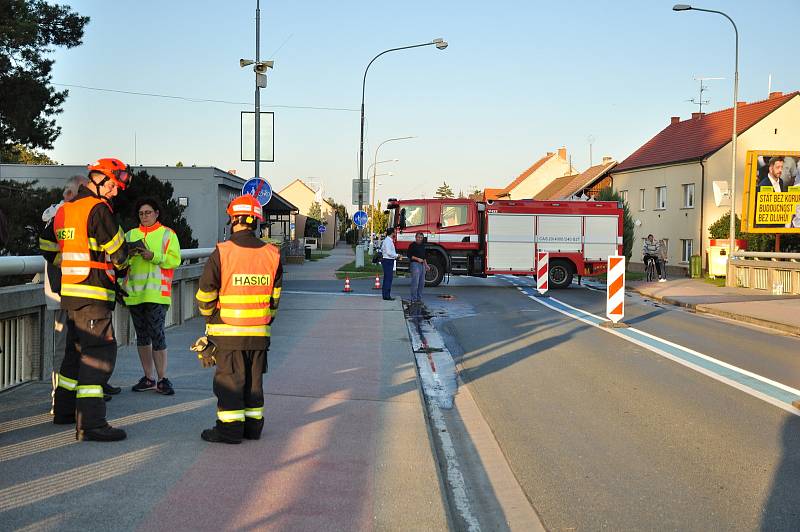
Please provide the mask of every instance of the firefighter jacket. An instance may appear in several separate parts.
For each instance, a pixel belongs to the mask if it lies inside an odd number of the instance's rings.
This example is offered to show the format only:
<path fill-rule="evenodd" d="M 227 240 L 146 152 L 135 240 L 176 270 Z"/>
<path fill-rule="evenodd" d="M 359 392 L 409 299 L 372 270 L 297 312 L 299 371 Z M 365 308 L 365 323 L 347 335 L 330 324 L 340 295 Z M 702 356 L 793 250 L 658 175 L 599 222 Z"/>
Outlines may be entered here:
<path fill-rule="evenodd" d="M 172 290 L 172 282 L 175 268 L 181 263 L 180 245 L 176 234 L 171 229 L 157 222 L 149 227 L 140 226 L 129 231 L 124 235 L 127 242 L 143 240 L 145 245 L 153 254 L 153 258 L 149 261 L 138 255 L 131 255 L 129 270 L 123 287 L 128 294 L 124 299 L 125 305 L 135 305 L 143 303 L 171 304 Z"/>
<path fill-rule="evenodd" d="M 263 350 L 269 347 L 270 328 L 274 320 L 279 303 L 282 283 L 282 267 L 280 263 L 280 252 L 274 245 L 265 243 L 257 238 L 251 231 L 236 231 L 229 240 L 218 244 L 205 266 L 196 296 L 200 313 L 207 317 L 206 334 L 222 350 Z"/>
<path fill-rule="evenodd" d="M 47 225 L 40 236 L 39 245 L 44 257 L 49 263 L 60 266 L 62 275 L 60 294 L 62 309 L 75 310 L 90 304 L 101 305 L 113 309 L 115 304 L 116 282 L 116 272 L 127 267 L 128 251 L 123 232 L 114 219 L 111 208 L 107 201 L 95 195 L 86 186 L 81 186 L 77 195 L 72 201 L 64 203 L 57 211 L 52 223 Z"/>

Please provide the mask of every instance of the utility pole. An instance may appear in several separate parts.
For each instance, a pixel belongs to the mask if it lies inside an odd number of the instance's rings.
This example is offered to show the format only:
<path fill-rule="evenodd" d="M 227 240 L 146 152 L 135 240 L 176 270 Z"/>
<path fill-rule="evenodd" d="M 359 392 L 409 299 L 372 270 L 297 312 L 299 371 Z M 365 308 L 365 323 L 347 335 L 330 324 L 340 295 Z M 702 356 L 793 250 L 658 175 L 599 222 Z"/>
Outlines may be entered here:
<path fill-rule="evenodd" d="M 255 87 L 255 151 L 254 176 L 257 180 L 260 176 L 259 170 L 260 150 L 260 85 L 259 76 L 256 74 Z M 257 66 L 260 62 L 260 0 L 257 0 L 256 15 L 256 53 L 255 60 Z"/>

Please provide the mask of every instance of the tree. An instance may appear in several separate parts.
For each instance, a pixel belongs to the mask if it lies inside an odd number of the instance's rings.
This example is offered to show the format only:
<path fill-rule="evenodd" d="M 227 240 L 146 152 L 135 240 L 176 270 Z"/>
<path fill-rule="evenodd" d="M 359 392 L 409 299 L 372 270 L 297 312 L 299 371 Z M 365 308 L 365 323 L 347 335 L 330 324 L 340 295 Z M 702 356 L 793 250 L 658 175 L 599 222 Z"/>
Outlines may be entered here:
<path fill-rule="evenodd" d="M 321 207 L 320 203 L 315 201 L 312 204 L 309 209 L 307 216 L 316 220 L 321 221 L 322 219 L 322 214 Z"/>
<path fill-rule="evenodd" d="M 736 239 L 746 239 L 748 251 L 754 251 L 769 252 L 774 251 L 775 239 L 775 235 L 767 233 L 743 233 L 741 230 L 741 220 L 739 216 L 735 216 L 735 229 Z M 709 238 L 714 239 L 726 239 L 729 237 L 730 211 L 729 211 L 709 226 Z M 781 242 L 781 246 L 782 250 L 789 250 L 797 248 L 797 244 L 800 239 L 795 235 L 782 235 Z"/>
<path fill-rule="evenodd" d="M 438 188 L 435 193 L 435 197 L 440 198 L 453 198 L 454 194 L 451 188 L 447 184 L 446 182 L 443 182 L 443 185 Z"/>
<path fill-rule="evenodd" d="M 118 194 L 113 200 L 114 212 L 126 232 L 139 225 L 138 215 L 133 208 L 137 200 L 142 197 L 152 197 L 158 200 L 161 205 L 159 220 L 162 224 L 174 230 L 178 238 L 182 249 L 194 248 L 198 247 L 198 241 L 193 238 L 192 229 L 183 215 L 186 207 L 180 205 L 173 197 L 174 189 L 171 183 L 158 179 L 158 177 L 149 175 L 144 169 L 134 174 L 131 184 L 125 191 Z"/>
<path fill-rule="evenodd" d="M 178 161 L 175 166 L 176 167 L 184 167 L 184 163 L 182 161 Z"/>
<path fill-rule="evenodd" d="M 468 198 L 474 201 L 483 201 L 484 197 L 483 198 L 483 193 L 481 190 L 475 189 L 468 195 Z"/>
<path fill-rule="evenodd" d="M 622 197 L 617 191 L 610 187 L 607 187 L 600 190 L 596 197 L 596 201 L 612 201 L 623 202 L 623 251 L 627 263 L 631 261 L 634 239 L 634 224 L 627 201 L 623 201 Z"/>
<path fill-rule="evenodd" d="M 49 206 L 62 200 L 62 189 L 37 186 L 36 181 L 24 182 L 9 180 L 0 180 L 0 210 L 12 221 L 8 225 L 8 236 L 5 244 L 0 251 L 1 255 L 40 255 L 38 237 L 44 227 L 44 223 L 41 218 L 42 214 Z"/>
<path fill-rule="evenodd" d="M 372 221 L 372 231 L 377 235 L 384 233 L 388 226 L 389 216 L 383 212 L 380 201 L 379 200 L 374 209 L 371 205 L 367 207 L 366 211 L 369 217 Z M 366 228 L 370 228 L 369 222 Z"/>
<path fill-rule="evenodd" d="M 30 149 L 21 144 L 13 144 L 3 151 L 1 156 L 2 162 L 32 165 L 56 165 L 58 163 L 42 152 Z"/>
<path fill-rule="evenodd" d="M 321 206 L 319 202 L 316 201 L 312 203 L 306 216 L 304 235 L 306 237 L 317 237 L 321 236 L 318 231 L 318 227 L 323 224 Z"/>
<path fill-rule="evenodd" d="M 326 199 L 326 201 L 333 206 L 338 222 L 337 235 L 345 235 L 346 232 L 350 226 L 351 222 L 346 206 L 338 203 L 331 197 Z M 341 237 L 337 236 L 337 240 Z"/>
<path fill-rule="evenodd" d="M 89 18 L 80 16 L 67 6 L 52 5 L 43 0 L 5 0 L 0 3 L 0 105 L 0 156 L 3 160 L 12 158 L 12 145 L 19 144 L 32 148 L 50 149 L 60 132 L 53 116 L 61 112 L 61 106 L 68 95 L 67 91 L 56 91 L 51 84 L 51 72 L 54 61 L 46 57 L 52 52 L 52 46 L 74 47 L 81 44 L 84 30 Z"/>

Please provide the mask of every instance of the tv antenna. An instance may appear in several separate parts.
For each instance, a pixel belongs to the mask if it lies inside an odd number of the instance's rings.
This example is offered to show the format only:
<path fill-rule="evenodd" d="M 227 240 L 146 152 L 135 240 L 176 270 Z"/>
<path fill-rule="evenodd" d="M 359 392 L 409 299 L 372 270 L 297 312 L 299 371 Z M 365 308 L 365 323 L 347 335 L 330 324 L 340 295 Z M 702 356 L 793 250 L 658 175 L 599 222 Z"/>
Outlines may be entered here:
<path fill-rule="evenodd" d="M 593 145 L 597 138 L 593 135 L 591 134 L 587 136 L 587 140 L 589 147 L 589 167 L 594 166 L 592 165 L 593 159 L 593 155 L 592 151 Z"/>
<path fill-rule="evenodd" d="M 708 91 L 708 85 L 704 82 L 711 80 L 724 80 L 724 77 L 699 77 L 695 76 L 693 79 L 699 82 L 699 97 L 696 99 L 693 98 L 687 101 L 699 106 L 699 112 L 702 113 L 702 109 L 703 105 L 708 105 L 710 102 L 710 100 L 704 100 L 703 97 L 704 92 Z"/>

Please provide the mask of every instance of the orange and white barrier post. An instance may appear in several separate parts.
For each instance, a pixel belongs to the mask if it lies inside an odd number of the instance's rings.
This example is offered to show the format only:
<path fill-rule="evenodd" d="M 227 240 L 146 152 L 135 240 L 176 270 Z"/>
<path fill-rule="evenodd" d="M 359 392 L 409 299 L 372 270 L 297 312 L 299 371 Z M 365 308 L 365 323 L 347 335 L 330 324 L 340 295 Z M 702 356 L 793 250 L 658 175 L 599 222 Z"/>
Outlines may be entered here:
<path fill-rule="evenodd" d="M 350 281 L 349 276 L 346 276 L 345 281 L 343 292 L 347 293 L 351 292 Z"/>
<path fill-rule="evenodd" d="M 537 289 L 540 295 L 544 295 L 549 289 L 549 252 L 539 252 L 537 255 Z"/>
<path fill-rule="evenodd" d="M 379 275 L 376 274 L 375 280 L 373 288 L 375 290 L 381 290 L 381 286 L 380 279 Z"/>
<path fill-rule="evenodd" d="M 608 256 L 607 283 L 607 310 L 606 315 L 615 324 L 622 320 L 624 316 L 625 276 L 625 256 Z"/>

